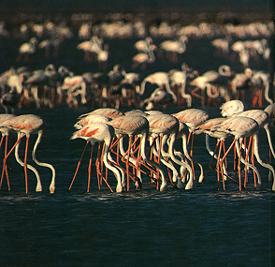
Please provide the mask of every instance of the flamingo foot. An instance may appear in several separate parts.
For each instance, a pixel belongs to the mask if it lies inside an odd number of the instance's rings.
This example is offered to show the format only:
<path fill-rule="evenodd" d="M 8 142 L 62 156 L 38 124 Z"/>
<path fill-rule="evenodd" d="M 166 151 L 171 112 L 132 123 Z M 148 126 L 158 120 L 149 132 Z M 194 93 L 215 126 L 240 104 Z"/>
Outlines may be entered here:
<path fill-rule="evenodd" d="M 39 182 L 36 186 L 36 187 L 35 191 L 38 192 L 42 192 L 42 187 L 40 183 Z"/>
<path fill-rule="evenodd" d="M 50 194 L 56 193 L 55 192 L 55 185 L 50 185 L 49 190 Z"/>
<path fill-rule="evenodd" d="M 160 188 L 160 192 L 162 192 L 166 189 L 167 185 L 167 183 L 162 183 Z"/>

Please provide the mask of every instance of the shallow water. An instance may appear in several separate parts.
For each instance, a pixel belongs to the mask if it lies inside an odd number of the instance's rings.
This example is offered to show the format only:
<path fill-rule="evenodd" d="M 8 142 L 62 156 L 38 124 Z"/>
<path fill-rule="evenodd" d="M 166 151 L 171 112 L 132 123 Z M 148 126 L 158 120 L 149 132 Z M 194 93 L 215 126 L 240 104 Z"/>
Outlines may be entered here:
<path fill-rule="evenodd" d="M 270 190 L 271 186 L 266 177 L 267 172 L 261 169 L 263 184 L 262 188 L 239 193 L 236 184 L 230 183 L 226 192 L 219 191 L 216 182 L 215 173 L 207 167 L 209 159 L 203 147 L 203 139 L 197 138 L 195 157 L 205 165 L 206 181 L 189 192 L 169 187 L 167 191 L 162 193 L 155 191 L 154 186 L 149 184 L 147 179 L 142 191 L 117 194 L 106 191 L 96 192 L 94 178 L 92 182 L 93 193 L 85 193 L 87 169 L 87 154 L 72 192 L 68 193 L 67 189 L 83 145 L 82 141 L 70 141 L 73 122 L 79 114 L 87 110 L 83 109 L 76 110 L 58 109 L 35 111 L 44 118 L 46 129 L 40 146 L 38 155 L 41 160 L 53 163 L 57 170 L 57 183 L 56 194 L 52 195 L 48 194 L 49 174 L 47 170 L 39 169 L 42 177 L 45 192 L 24 195 L 23 170 L 16 165 L 13 158 L 9 160 L 9 169 L 12 185 L 12 193 L 0 192 L 0 249 L 1 253 L 0 266 L 151 266 L 155 264 L 161 266 L 273 266 L 274 260 L 274 195 Z M 33 193 L 35 184 L 34 177 L 30 174 L 30 186 Z M 262 146 L 263 154 L 267 147 Z"/>

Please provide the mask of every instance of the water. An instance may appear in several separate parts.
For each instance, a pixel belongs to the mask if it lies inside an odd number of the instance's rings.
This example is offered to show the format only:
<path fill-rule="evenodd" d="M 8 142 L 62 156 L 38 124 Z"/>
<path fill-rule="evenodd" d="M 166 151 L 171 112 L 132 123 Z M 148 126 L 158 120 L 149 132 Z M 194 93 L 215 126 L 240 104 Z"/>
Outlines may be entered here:
<path fill-rule="evenodd" d="M 68 141 L 72 131 L 73 120 L 87 109 L 71 110 L 61 108 L 54 110 L 44 110 L 34 112 L 43 116 L 46 125 L 45 134 L 40 145 L 38 155 L 41 160 L 54 163 L 57 170 L 57 183 L 56 194 L 48 195 L 49 174 L 47 170 L 40 169 L 45 192 L 24 195 L 23 170 L 14 163 L 14 159 L 10 159 L 9 164 L 13 193 L 0 193 L 0 254 L 0 266 L 21 266 L 154 266 L 274 266 L 274 194 L 270 192 L 271 185 L 267 182 L 265 170 L 260 169 L 264 183 L 262 188 L 239 193 L 235 184 L 231 182 L 227 192 L 218 191 L 214 172 L 207 168 L 209 158 L 202 146 L 203 139 L 199 138 L 196 144 L 195 157 L 204 164 L 207 178 L 203 185 L 196 185 L 192 191 L 176 190 L 171 187 L 164 193 L 156 192 L 145 177 L 144 191 L 118 194 L 110 194 L 106 189 L 99 193 L 95 189 L 95 179 L 92 180 L 93 192 L 89 194 L 85 193 L 87 169 L 87 155 L 71 193 L 66 192 L 83 144 L 82 140 Z M 30 175 L 31 189 L 34 193 L 34 177 Z M 266 146 L 260 147 L 266 153 Z"/>

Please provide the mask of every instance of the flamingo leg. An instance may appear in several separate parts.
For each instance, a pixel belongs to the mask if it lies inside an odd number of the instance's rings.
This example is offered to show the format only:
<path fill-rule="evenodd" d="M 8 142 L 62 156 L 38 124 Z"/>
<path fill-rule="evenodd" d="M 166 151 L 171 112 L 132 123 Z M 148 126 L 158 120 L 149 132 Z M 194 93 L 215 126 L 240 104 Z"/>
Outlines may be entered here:
<path fill-rule="evenodd" d="M 8 172 L 7 163 L 5 166 L 5 171 L 7 182 L 8 191 L 10 191 L 10 182 Z M 7 154 L 8 146 L 8 137 L 10 136 L 6 135 L 5 144 L 4 152 L 5 156 Z"/>
<path fill-rule="evenodd" d="M 0 144 L 0 148 L 1 148 L 5 135 L 3 134 L 2 133 Z"/>
<path fill-rule="evenodd" d="M 223 171 L 223 167 L 224 166 L 220 165 L 220 169 L 222 177 L 223 190 L 225 191 L 226 189 L 225 184 L 225 180 Z M 224 145 L 225 141 L 223 140 L 221 140 L 221 146 L 225 151 L 225 143 Z M 226 163 L 226 158 L 225 161 Z"/>
<path fill-rule="evenodd" d="M 3 163 L 2 167 L 2 171 L 0 183 L 0 189 L 1 189 L 4 176 L 6 168 L 7 160 L 10 155 L 17 145 L 21 140 L 24 135 L 21 135 L 17 140 L 15 143 L 6 155 L 4 155 Z"/>
<path fill-rule="evenodd" d="M 28 192 L 28 180 L 27 165 L 27 158 L 28 152 L 29 140 L 30 136 L 28 135 L 26 135 L 25 153 L 24 156 L 24 169 L 25 181 L 25 185 L 26 195 Z"/>
<path fill-rule="evenodd" d="M 140 169 L 141 153 L 141 144 L 140 142 L 137 148 L 137 154 L 136 170 L 136 176 L 138 177 L 140 173 Z M 136 189 L 138 189 L 139 188 L 141 183 L 139 183 L 139 179 L 137 179 L 135 183 Z"/>
<path fill-rule="evenodd" d="M 251 146 L 252 144 L 251 153 L 251 163 L 254 167 L 255 166 L 254 153 L 254 139 L 252 139 Z M 257 179 L 256 174 L 253 170 L 253 175 L 254 187 L 256 190 L 257 184 Z"/>
<path fill-rule="evenodd" d="M 234 156 L 233 161 L 234 167 L 233 168 L 235 173 L 237 169 L 237 163 L 236 165 L 237 161 L 236 148 L 234 145 Z"/>
<path fill-rule="evenodd" d="M 224 139 L 222 143 L 223 147 L 223 152 L 225 155 L 226 150 L 225 143 Z M 225 167 L 227 167 L 227 159 L 225 159 Z"/>
<path fill-rule="evenodd" d="M 223 162 L 232 148 L 234 145 L 236 141 L 236 140 L 235 138 L 227 150 L 224 154 L 221 160 Z"/>
<path fill-rule="evenodd" d="M 75 180 L 81 164 L 83 158 L 88 142 L 86 142 L 80 157 L 79 161 L 78 161 L 76 169 L 73 177 L 68 190 L 70 191 Z"/>
<path fill-rule="evenodd" d="M 163 135 L 160 135 L 159 140 L 159 149 L 158 153 L 157 164 L 160 164 L 161 160 L 161 151 L 163 139 Z M 158 169 L 157 172 L 157 191 L 159 188 L 159 181 L 158 183 L 159 179 L 159 176 L 160 174 Z"/>
<path fill-rule="evenodd" d="M 221 143 L 220 139 L 217 143 L 217 144 L 219 148 L 219 150 L 217 160 L 216 166 L 217 174 L 218 189 L 219 191 L 220 185 L 220 165 L 219 161 L 220 163 L 221 148 Z"/>
<path fill-rule="evenodd" d="M 194 134 L 191 134 L 191 144 L 190 155 L 191 159 L 193 156 L 193 150 L 194 138 Z M 192 172 L 194 178 L 195 180 L 195 174 L 194 163 L 192 159 L 191 164 Z"/>
<path fill-rule="evenodd" d="M 249 139 L 248 147 L 246 151 L 245 161 L 247 162 L 249 158 L 249 154 L 251 147 L 253 137 L 252 135 Z M 248 170 L 249 169 L 245 168 L 245 172 L 244 185 L 245 189 L 246 187 L 246 186 L 248 179 L 248 173 L 247 175 Z"/>
<path fill-rule="evenodd" d="M 117 141 L 116 148 L 116 163 L 119 164 L 119 144 Z M 118 140 L 120 139 L 119 137 Z"/>
<path fill-rule="evenodd" d="M 238 142 L 240 141 L 240 145 L 242 142 L 242 140 L 239 140 L 236 143 L 235 142 L 238 158 L 238 179 L 239 191 L 242 191 L 241 175 L 241 152 L 239 147 L 239 143 Z"/>
<path fill-rule="evenodd" d="M 91 180 L 92 168 L 92 164 L 93 148 L 93 144 L 91 144 L 90 157 L 89 159 L 88 172 L 87 188 L 87 190 L 88 194 L 90 192 Z"/>
<path fill-rule="evenodd" d="M 8 191 L 10 191 L 10 183 L 8 174 L 7 165 L 8 164 L 4 164 L 4 161 L 3 159 L 2 174 L 0 182 L 0 188 L 2 188 L 2 186 L 4 175 L 5 174 L 7 181 Z M 8 135 L 2 135 L 0 147 L 1 147 L 4 137 L 5 138 L 4 155 L 4 160 L 6 156 L 7 155 L 8 141 Z"/>
<path fill-rule="evenodd" d="M 4 157 L 3 162 L 2 166 L 3 164 L 2 169 L 2 173 L 0 183 L 0 190 L 2 187 L 2 185 L 5 172 L 6 174 L 5 169 L 5 160 L 4 160 L 6 157 L 6 152 L 4 148 Z M 0 147 L 2 144 L 3 140 L 5 137 L 5 135 L 2 135 L 1 139 L 1 143 Z"/>
<path fill-rule="evenodd" d="M 129 169 L 129 161 L 131 149 L 132 141 L 132 137 L 130 134 L 129 139 L 129 145 L 127 153 L 126 166 L 126 170 L 127 186 L 127 191 L 131 190 L 130 189 L 130 184 Z"/>
<path fill-rule="evenodd" d="M 246 137 L 244 137 L 242 142 L 244 147 L 244 152 L 246 156 L 247 147 L 246 144 Z M 247 172 L 248 170 L 245 166 L 244 168 L 244 188 L 245 186 L 245 181 L 247 181 Z M 240 146 L 242 145 L 241 143 Z"/>
<path fill-rule="evenodd" d="M 102 186 L 103 172 L 104 167 L 103 160 L 105 146 L 105 143 L 103 143 L 102 146 L 101 154 L 100 159 L 100 171 L 101 175 L 100 178 L 101 176 L 100 183 Z"/>
<path fill-rule="evenodd" d="M 95 162 L 96 166 L 96 170 L 97 178 L 98 188 L 99 192 L 101 188 L 100 179 L 100 163 L 99 159 L 101 147 L 101 146 L 100 142 L 98 145 L 98 149 L 97 153 L 96 164 Z"/>

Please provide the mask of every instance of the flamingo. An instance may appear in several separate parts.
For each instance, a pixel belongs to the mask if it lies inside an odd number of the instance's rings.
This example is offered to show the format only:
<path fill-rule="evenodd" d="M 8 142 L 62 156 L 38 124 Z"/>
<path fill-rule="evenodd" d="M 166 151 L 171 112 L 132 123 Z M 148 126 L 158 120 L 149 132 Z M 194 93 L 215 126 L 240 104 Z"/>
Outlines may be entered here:
<path fill-rule="evenodd" d="M 9 128 L 3 125 L 3 123 L 4 123 L 15 116 L 16 115 L 10 114 L 0 114 L 0 129 L 1 135 L 0 148 L 5 138 L 4 156 L 4 158 L 6 157 L 8 148 L 9 129 Z M 10 191 L 10 183 L 8 174 L 8 170 L 6 166 L 5 170 L 7 181 L 8 190 Z M 2 185 L 2 178 L 0 182 L 0 188 Z M 4 168 L 4 165 L 3 166 Z"/>
<path fill-rule="evenodd" d="M 269 97 L 269 76 L 268 74 L 261 71 L 256 71 L 258 72 L 254 72 L 252 77 L 251 79 L 251 83 L 257 87 L 256 89 L 262 88 L 263 86 L 265 100 L 270 104 L 273 104 L 273 100 Z M 256 94 L 252 101 L 253 101 L 252 105 L 255 106 L 257 101 L 257 94 Z M 258 100 L 259 106 L 261 109 L 262 105 L 262 99 L 261 98 L 259 99 Z M 259 94 L 258 93 L 258 98 L 259 98 Z"/>
<path fill-rule="evenodd" d="M 91 150 L 89 167 L 88 172 L 88 193 L 89 189 L 91 174 L 92 148 L 95 143 L 100 143 L 104 142 L 104 147 L 102 152 L 103 156 L 103 162 L 107 169 L 113 172 L 115 176 L 117 181 L 116 192 L 122 192 L 122 184 L 121 175 L 118 169 L 109 162 L 108 159 L 111 158 L 110 151 L 110 146 L 112 139 L 114 135 L 114 130 L 111 126 L 104 123 L 98 122 L 94 122 L 96 123 L 89 124 L 78 130 L 73 133 L 71 140 L 80 138 L 86 141 L 80 160 L 79 160 L 73 177 L 69 187 L 69 191 L 70 191 L 74 182 L 80 166 L 87 144 L 90 143 L 91 145 Z M 112 193 L 111 187 L 108 184 L 105 177 L 103 178 Z"/>
<path fill-rule="evenodd" d="M 268 115 L 265 111 L 256 109 L 252 109 L 252 110 L 243 111 L 243 112 L 237 115 L 238 116 L 243 116 L 248 117 L 254 119 L 258 123 L 260 128 L 264 128 L 266 133 L 269 146 L 269 148 L 273 156 L 274 159 L 275 157 L 275 155 L 273 146 L 270 133 L 268 126 L 269 126 L 269 119 Z"/>
<path fill-rule="evenodd" d="M 164 108 L 168 105 L 174 104 L 173 103 L 173 97 L 166 89 L 162 88 L 156 88 L 149 97 L 144 100 L 143 103 L 145 110 L 151 110 L 155 108 L 160 107 Z"/>
<path fill-rule="evenodd" d="M 12 152 L 18 145 L 24 136 L 26 137 L 25 151 L 24 156 L 24 163 L 23 163 L 25 179 L 25 190 L 28 194 L 28 179 L 27 168 L 28 170 L 27 158 L 29 146 L 29 139 L 31 134 L 38 134 L 33 150 L 32 155 L 34 161 L 37 165 L 51 169 L 52 175 L 49 190 L 51 194 L 55 192 L 55 178 L 56 174 L 55 169 L 51 164 L 45 163 L 38 161 L 35 154 L 37 149 L 37 147 L 40 142 L 43 132 L 42 128 L 43 124 L 43 120 L 39 117 L 35 115 L 31 114 L 24 114 L 26 115 L 21 115 L 13 117 L 7 121 L 3 122 L 2 126 L 6 127 L 15 131 L 19 134 L 16 142 L 6 155 L 3 160 L 3 167 L 2 171 L 1 180 L 2 180 L 4 175 L 4 171 L 6 167 L 6 163 L 9 156 Z M 35 172 L 38 184 L 36 188 L 38 192 L 42 190 L 39 174 L 38 177 Z M 34 170 L 34 166 L 28 169 Z M 18 162 L 20 163 L 20 159 Z"/>
<path fill-rule="evenodd" d="M 187 169 L 190 175 L 189 180 L 185 187 L 186 191 L 193 187 L 193 179 L 192 170 L 190 166 L 186 162 L 178 160 L 174 154 L 174 144 L 179 125 L 178 120 L 174 117 L 170 115 L 166 114 L 156 114 L 147 116 L 149 123 L 149 132 L 151 135 L 151 144 L 153 144 L 156 137 L 159 139 L 157 144 L 159 147 L 159 160 L 161 155 L 168 156 L 178 165 L 182 166 L 182 167 Z M 169 142 L 168 149 L 168 153 L 164 153 L 164 145 L 169 138 Z"/>
<path fill-rule="evenodd" d="M 225 103 L 221 105 L 220 109 L 221 111 L 221 115 L 224 117 L 230 117 L 236 114 L 240 114 L 244 109 L 244 105 L 242 101 L 238 100 L 230 100 L 232 101 L 225 102 Z"/>
<path fill-rule="evenodd" d="M 183 149 L 184 152 L 186 157 L 191 160 L 192 168 L 194 174 L 194 165 L 192 157 L 193 155 L 193 147 L 194 137 L 193 132 L 197 126 L 204 122 L 208 119 L 209 115 L 204 111 L 199 109 L 190 108 L 192 109 L 187 109 L 174 114 L 172 115 L 176 118 L 182 123 L 186 125 L 187 126 L 189 131 L 188 137 L 186 140 L 186 136 L 183 132 L 182 136 L 182 140 L 183 148 L 187 146 L 186 142 L 189 143 L 191 137 L 191 149 L 189 154 L 187 150 Z M 201 171 L 200 178 L 203 174 L 202 167 L 199 163 L 198 165 Z"/>
<path fill-rule="evenodd" d="M 192 103 L 192 99 L 191 95 L 186 93 L 186 83 L 187 75 L 185 71 L 184 71 L 173 70 L 169 72 L 169 77 L 171 81 L 171 86 L 174 87 L 179 88 L 179 93 L 181 96 L 186 102 L 188 107 L 191 107 Z"/>
<path fill-rule="evenodd" d="M 21 60 L 19 59 L 23 58 L 23 60 L 29 60 L 30 55 L 32 55 L 36 52 L 37 40 L 35 37 L 33 37 L 28 41 L 30 42 L 23 43 L 19 48 L 19 55 L 17 60 Z"/>
<path fill-rule="evenodd" d="M 269 111 L 272 110 L 272 104 L 267 110 L 268 112 L 262 110 L 256 109 L 255 109 L 244 111 L 244 106 L 241 100 L 232 100 L 225 103 L 220 107 L 221 111 L 221 115 L 224 117 L 237 116 L 243 116 L 251 118 L 255 120 L 256 120 L 259 125 L 260 128 L 264 128 L 264 129 L 266 133 L 269 146 L 269 148 L 273 156 L 275 159 L 275 155 L 269 129 Z"/>
<path fill-rule="evenodd" d="M 126 160 L 127 191 L 129 191 L 130 187 L 129 161 L 133 163 L 137 168 L 137 176 L 140 180 L 135 182 L 137 188 L 139 184 L 139 181 L 141 182 L 139 167 L 140 162 L 141 158 L 145 163 L 155 166 L 156 165 L 148 160 L 145 154 L 145 141 L 147 134 L 149 126 L 148 127 L 148 122 L 144 115 L 142 115 L 135 113 L 129 113 L 125 116 L 121 116 L 116 118 L 109 122 L 110 125 L 114 127 L 116 132 L 117 138 L 117 142 L 120 141 L 120 150 L 123 156 Z M 131 155 L 132 144 L 137 141 L 133 141 L 133 137 L 141 137 L 141 139 L 138 153 L 140 156 L 135 160 Z M 123 145 L 123 140 L 124 136 L 129 136 L 129 142 L 127 152 L 125 152 Z M 164 176 L 163 177 L 163 183 L 165 183 Z M 118 150 L 117 155 L 118 157 Z"/>
<path fill-rule="evenodd" d="M 98 108 L 100 109 L 96 109 L 88 113 L 81 115 L 80 118 L 86 117 L 88 115 L 101 115 L 106 117 L 110 119 L 114 119 L 123 115 L 123 113 L 116 109 L 112 108 Z"/>
<path fill-rule="evenodd" d="M 177 98 L 173 91 L 172 91 L 170 87 L 168 74 L 164 72 L 158 72 L 151 74 L 144 79 L 141 84 L 140 88 L 138 89 L 138 93 L 141 95 L 143 95 L 145 91 L 145 87 L 146 83 L 149 83 L 158 85 L 158 87 L 165 87 L 165 88 L 169 94 L 171 94 L 174 103 L 178 102 L 177 101 Z"/>
<path fill-rule="evenodd" d="M 224 154 L 222 158 L 219 163 L 220 164 L 220 168 L 222 171 L 222 165 L 226 157 L 233 146 L 235 144 L 239 160 L 238 161 L 238 168 L 239 186 L 239 190 L 242 190 L 241 176 L 240 161 L 245 165 L 245 168 L 251 168 L 256 174 L 258 178 L 258 183 L 261 184 L 260 175 L 258 171 L 254 165 L 248 163 L 247 158 L 245 159 L 241 156 L 240 147 L 242 143 L 244 137 L 250 137 L 257 133 L 259 126 L 257 122 L 253 119 L 243 116 L 234 116 L 225 120 L 221 123 L 215 127 L 213 127 L 213 130 L 221 131 L 234 136 L 234 139 L 232 143 Z M 245 181 L 244 185 L 246 185 L 247 178 L 245 176 Z"/>
<path fill-rule="evenodd" d="M 219 165 L 221 154 L 222 147 L 225 151 L 225 145 L 224 140 L 228 137 L 228 133 L 225 132 L 214 128 L 216 127 L 224 121 L 227 119 L 225 118 L 214 118 L 212 119 L 206 120 L 206 121 L 196 127 L 194 131 L 194 134 L 198 134 L 205 133 L 205 135 L 206 147 L 209 154 L 217 160 L 216 168 L 218 184 L 219 184 L 220 178 L 220 171 L 222 174 L 223 190 L 225 190 L 225 185 L 224 181 L 225 181 L 227 176 L 227 172 L 224 163 L 222 166 L 222 170 L 220 170 L 220 165 Z M 209 142 L 209 136 L 214 138 L 217 139 L 215 152 L 211 150 Z M 218 148 L 218 156 L 216 155 L 216 151 Z M 225 175 L 225 179 L 223 175 L 223 173 Z"/>

